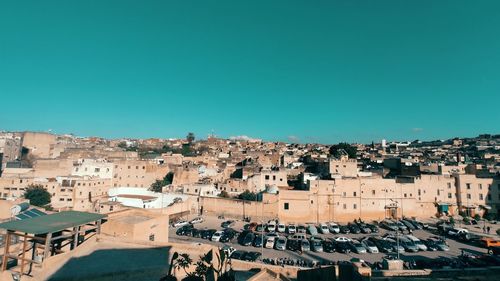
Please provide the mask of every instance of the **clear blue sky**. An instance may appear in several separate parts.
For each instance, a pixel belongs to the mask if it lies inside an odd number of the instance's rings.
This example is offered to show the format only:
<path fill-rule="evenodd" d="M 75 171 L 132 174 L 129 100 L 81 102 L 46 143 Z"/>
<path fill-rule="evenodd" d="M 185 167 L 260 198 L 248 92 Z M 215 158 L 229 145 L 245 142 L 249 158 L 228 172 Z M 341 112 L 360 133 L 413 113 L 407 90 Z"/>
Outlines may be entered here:
<path fill-rule="evenodd" d="M 189 130 L 203 138 L 213 130 L 220 136 L 246 135 L 271 140 L 297 139 L 303 142 L 374 141 L 382 139 L 434 139 L 500 132 L 500 1 L 423 0 L 309 1 L 276 0 L 228 1 L 203 0 L 155 1 L 96 0 L 92 1 L 0 1 L 0 130 L 52 130 L 57 133 L 111 137 L 184 137 Z"/>

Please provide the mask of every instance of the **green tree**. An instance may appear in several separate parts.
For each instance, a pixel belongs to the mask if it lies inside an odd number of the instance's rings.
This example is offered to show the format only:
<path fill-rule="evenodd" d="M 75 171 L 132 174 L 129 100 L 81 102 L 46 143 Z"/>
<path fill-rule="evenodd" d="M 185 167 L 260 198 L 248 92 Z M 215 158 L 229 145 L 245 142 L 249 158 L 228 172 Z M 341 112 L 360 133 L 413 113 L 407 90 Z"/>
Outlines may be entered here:
<path fill-rule="evenodd" d="M 343 150 L 347 153 L 348 157 L 352 159 L 356 159 L 357 153 L 357 148 L 347 143 L 338 143 L 340 144 L 332 145 L 329 150 L 331 156 L 338 158 L 343 154 Z"/>
<path fill-rule="evenodd" d="M 187 270 L 191 265 L 193 261 L 190 257 L 189 254 L 183 253 L 182 255 L 181 253 L 176 262 L 176 266 L 181 269 L 187 274 L 185 275 L 189 275 L 189 273 L 187 271 Z"/>
<path fill-rule="evenodd" d="M 159 180 L 157 180 L 153 183 L 151 185 L 149 189 L 150 191 L 157 192 L 162 192 L 162 188 L 172 183 L 173 181 L 174 174 L 173 172 L 169 172 L 163 179 Z"/>
<path fill-rule="evenodd" d="M 250 190 L 245 190 L 244 192 L 238 195 L 238 199 L 249 201 L 256 201 L 257 199 L 257 194 L 253 192 L 248 191 Z"/>
<path fill-rule="evenodd" d="M 230 197 L 227 191 L 224 190 L 222 191 L 221 192 L 218 196 L 224 198 L 228 198 Z"/>
<path fill-rule="evenodd" d="M 41 185 L 37 185 L 31 184 L 29 185 L 28 185 L 24 193 L 24 198 L 29 200 L 31 205 L 33 205 L 41 207 L 48 205 L 51 201 L 51 194 Z"/>
<path fill-rule="evenodd" d="M 195 137 L 194 133 L 190 132 L 189 132 L 186 138 L 186 139 L 190 145 L 192 142 L 194 142 L 195 138 Z"/>

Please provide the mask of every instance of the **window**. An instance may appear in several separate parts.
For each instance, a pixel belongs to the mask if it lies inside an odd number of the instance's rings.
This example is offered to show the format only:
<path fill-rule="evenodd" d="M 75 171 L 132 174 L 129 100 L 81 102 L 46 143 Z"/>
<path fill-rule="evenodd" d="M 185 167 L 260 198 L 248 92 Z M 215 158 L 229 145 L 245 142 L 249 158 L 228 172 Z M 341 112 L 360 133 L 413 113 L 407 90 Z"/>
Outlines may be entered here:
<path fill-rule="evenodd" d="M 356 194 L 358 193 L 354 192 L 353 191 L 353 196 L 356 197 Z"/>
<path fill-rule="evenodd" d="M 315 203 L 313 202 L 315 201 L 311 200 L 311 204 Z"/>
<path fill-rule="evenodd" d="M 347 207 L 347 205 L 345 204 L 343 204 L 343 209 L 346 209 Z"/>
<path fill-rule="evenodd" d="M 289 208 L 289 203 L 284 203 L 284 210 L 288 210 Z"/>
<path fill-rule="evenodd" d="M 438 188 L 437 193 L 437 195 L 440 196 L 440 190 Z"/>
<path fill-rule="evenodd" d="M 372 195 L 375 195 L 375 190 L 372 190 Z"/>
<path fill-rule="evenodd" d="M 451 189 L 451 183 L 447 183 L 448 190 L 449 189 Z"/>
<path fill-rule="evenodd" d="M 479 200 L 484 200 L 483 194 L 479 194 Z"/>
<path fill-rule="evenodd" d="M 480 184 L 478 185 L 480 190 L 482 190 L 482 184 Z"/>
<path fill-rule="evenodd" d="M 265 175 L 265 180 L 269 180 L 270 176 L 269 175 Z"/>
<path fill-rule="evenodd" d="M 156 240 L 155 239 L 155 235 L 153 234 L 152 234 L 149 236 L 149 240 L 152 241 Z"/>
<path fill-rule="evenodd" d="M 343 194 L 343 197 L 346 197 L 346 192 L 343 192 L 342 196 Z"/>
<path fill-rule="evenodd" d="M 276 176 L 274 174 L 273 176 L 273 180 L 276 180 Z"/>
<path fill-rule="evenodd" d="M 353 204 L 353 209 L 357 209 L 357 204 Z"/>
<path fill-rule="evenodd" d="M 421 191 L 422 190 L 418 189 L 418 195 L 421 196 Z"/>
<path fill-rule="evenodd" d="M 470 183 L 466 183 L 466 187 L 467 189 L 471 189 L 471 184 Z"/>
<path fill-rule="evenodd" d="M 407 196 L 407 194 L 405 192 L 404 195 L 405 199 Z"/>
<path fill-rule="evenodd" d="M 467 194 L 467 199 L 471 199 L 471 194 Z"/>
<path fill-rule="evenodd" d="M 452 198 L 452 193 L 448 193 L 448 198 L 452 199 L 450 198 Z"/>

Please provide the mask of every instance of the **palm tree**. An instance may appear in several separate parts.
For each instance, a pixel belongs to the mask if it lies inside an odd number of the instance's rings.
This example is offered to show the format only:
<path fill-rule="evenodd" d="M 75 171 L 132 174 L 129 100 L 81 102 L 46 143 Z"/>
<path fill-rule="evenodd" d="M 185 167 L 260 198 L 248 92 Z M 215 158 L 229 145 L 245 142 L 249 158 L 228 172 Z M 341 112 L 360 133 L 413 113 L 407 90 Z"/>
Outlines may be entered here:
<path fill-rule="evenodd" d="M 184 253 L 182 254 L 179 255 L 181 256 L 177 259 L 176 263 L 176 267 L 178 268 L 182 268 L 186 275 L 190 275 L 189 274 L 187 271 L 187 267 L 188 269 L 191 265 L 193 261 L 190 257 L 189 254 Z"/>

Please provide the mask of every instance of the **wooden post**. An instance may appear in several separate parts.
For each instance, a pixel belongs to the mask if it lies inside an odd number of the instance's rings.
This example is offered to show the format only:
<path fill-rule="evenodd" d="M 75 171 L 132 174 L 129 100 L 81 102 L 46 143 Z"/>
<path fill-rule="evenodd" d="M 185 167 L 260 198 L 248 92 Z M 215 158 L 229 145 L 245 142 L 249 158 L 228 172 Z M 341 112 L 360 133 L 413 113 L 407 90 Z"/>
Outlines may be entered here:
<path fill-rule="evenodd" d="M 27 245 L 27 236 L 24 236 L 23 240 L 23 244 L 21 260 L 21 265 L 20 272 L 22 276 L 24 273 L 25 256 L 26 249 Z M 27 235 L 27 233 L 24 234 Z"/>
<path fill-rule="evenodd" d="M 45 244 L 43 259 L 42 263 L 44 263 L 46 258 L 48 258 L 51 252 L 51 247 L 52 233 L 47 233 L 46 237 Z"/>
<path fill-rule="evenodd" d="M 5 243 L 4 254 L 2 262 L 2 271 L 5 271 L 7 268 L 8 257 L 10 245 L 11 232 L 9 231 L 8 230 L 5 236 Z"/>

